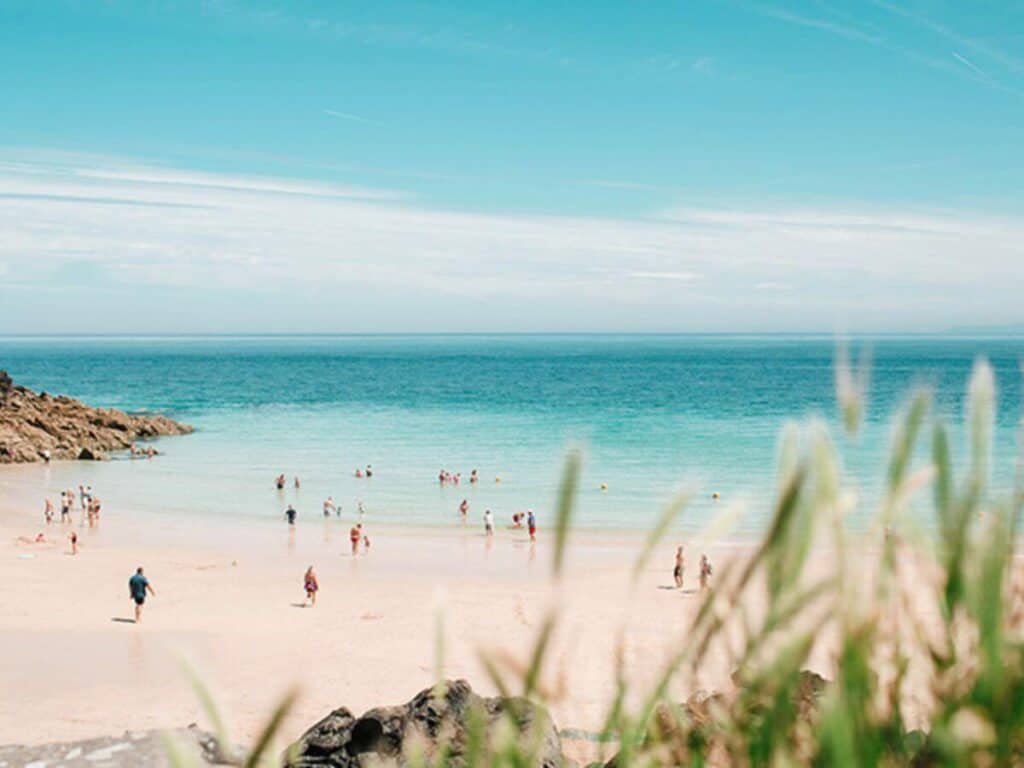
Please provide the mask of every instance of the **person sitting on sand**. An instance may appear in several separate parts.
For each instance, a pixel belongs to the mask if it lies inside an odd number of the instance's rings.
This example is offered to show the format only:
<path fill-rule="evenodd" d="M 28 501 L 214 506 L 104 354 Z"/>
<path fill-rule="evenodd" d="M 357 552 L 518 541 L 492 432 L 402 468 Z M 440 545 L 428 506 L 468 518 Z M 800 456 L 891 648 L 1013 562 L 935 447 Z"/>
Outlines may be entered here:
<path fill-rule="evenodd" d="M 350 535 L 351 553 L 354 557 L 357 555 L 360 541 L 362 537 L 362 523 L 358 523 L 350 529 Z"/>
<path fill-rule="evenodd" d="M 139 566 L 136 572 L 129 580 L 129 590 L 130 596 L 134 603 L 134 620 L 136 624 L 140 623 L 142 608 L 145 602 L 147 592 L 155 596 L 155 591 L 144 574 L 143 567 Z"/>
<path fill-rule="evenodd" d="M 708 586 L 709 580 L 713 572 L 712 566 L 706 555 L 702 553 L 700 564 L 700 569 L 699 573 L 700 579 L 700 587 L 703 592 Z"/>
<path fill-rule="evenodd" d="M 683 588 L 685 560 L 684 557 L 684 550 L 682 546 L 678 546 L 675 557 L 675 564 L 673 572 L 674 581 L 677 589 Z"/>
<path fill-rule="evenodd" d="M 294 526 L 297 514 L 297 513 L 293 506 L 289 504 L 285 512 L 285 515 L 289 526 Z"/>
<path fill-rule="evenodd" d="M 307 569 L 304 575 L 304 587 L 306 595 L 306 599 L 309 601 L 311 606 L 315 606 L 316 602 L 316 596 L 319 588 L 318 579 L 311 564 Z"/>

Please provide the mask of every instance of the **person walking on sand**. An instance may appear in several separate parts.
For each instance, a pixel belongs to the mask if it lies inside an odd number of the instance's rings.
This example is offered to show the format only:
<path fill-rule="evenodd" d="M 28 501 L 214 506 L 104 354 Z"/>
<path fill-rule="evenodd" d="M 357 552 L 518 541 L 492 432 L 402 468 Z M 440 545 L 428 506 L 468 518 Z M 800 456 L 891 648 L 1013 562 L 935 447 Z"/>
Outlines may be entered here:
<path fill-rule="evenodd" d="M 536 519 L 532 509 L 527 511 L 527 525 L 530 541 L 535 543 L 536 539 L 536 529 L 537 531 Z"/>
<path fill-rule="evenodd" d="M 155 597 L 155 591 L 146 577 L 145 578 L 143 567 L 139 566 L 134 574 L 129 580 L 129 590 L 130 596 L 134 603 L 134 620 L 136 624 L 140 623 L 142 609 L 146 599 L 147 592 Z"/>
<path fill-rule="evenodd" d="M 46 498 L 44 505 L 44 518 L 47 525 L 51 524 L 53 521 L 53 515 L 54 509 L 52 501 L 50 498 Z"/>
<path fill-rule="evenodd" d="M 362 523 L 358 523 L 350 529 L 350 535 L 351 553 L 354 557 L 358 554 L 358 550 L 361 538 L 362 538 Z"/>
<path fill-rule="evenodd" d="M 493 516 L 490 510 L 486 509 L 483 517 L 486 537 L 490 538 L 493 537 L 494 528 L 493 525 Z"/>
<path fill-rule="evenodd" d="M 285 516 L 287 520 L 289 526 L 294 526 L 297 514 L 296 510 L 294 509 L 293 505 L 289 504 L 285 512 Z"/>
<path fill-rule="evenodd" d="M 710 578 L 713 572 L 712 566 L 706 555 L 702 553 L 700 564 L 700 570 L 699 574 L 700 578 L 700 587 L 702 591 L 708 588 Z"/>
<path fill-rule="evenodd" d="M 675 563 L 673 572 L 673 576 L 676 588 L 680 589 L 683 587 L 685 563 L 683 546 L 678 546 L 675 557 Z"/>
<path fill-rule="evenodd" d="M 304 587 L 307 599 L 312 607 L 316 605 L 316 596 L 319 588 L 318 579 L 311 564 L 307 569 L 304 575 Z"/>

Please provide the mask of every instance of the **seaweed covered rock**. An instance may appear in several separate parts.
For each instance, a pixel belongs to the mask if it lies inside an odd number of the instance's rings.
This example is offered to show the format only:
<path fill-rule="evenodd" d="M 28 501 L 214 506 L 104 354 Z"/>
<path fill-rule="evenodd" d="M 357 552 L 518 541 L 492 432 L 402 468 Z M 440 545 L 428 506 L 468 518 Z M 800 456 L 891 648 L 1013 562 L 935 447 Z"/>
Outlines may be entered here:
<path fill-rule="evenodd" d="M 286 753 L 284 761 L 287 768 L 310 768 L 314 766 L 331 766 L 335 768 L 355 768 L 366 765 L 407 766 L 409 754 L 420 754 L 430 758 L 444 750 L 446 765 L 464 765 L 466 752 L 475 727 L 486 743 L 493 743 L 502 728 L 512 728 L 511 735 L 524 743 L 537 745 L 535 765 L 541 768 L 554 768 L 564 765 L 559 735 L 546 711 L 524 699 L 495 697 L 487 698 L 475 694 L 465 680 L 446 681 L 440 693 L 434 688 L 424 689 L 406 704 L 374 708 L 356 718 L 346 707 L 335 710 L 307 731 Z"/>

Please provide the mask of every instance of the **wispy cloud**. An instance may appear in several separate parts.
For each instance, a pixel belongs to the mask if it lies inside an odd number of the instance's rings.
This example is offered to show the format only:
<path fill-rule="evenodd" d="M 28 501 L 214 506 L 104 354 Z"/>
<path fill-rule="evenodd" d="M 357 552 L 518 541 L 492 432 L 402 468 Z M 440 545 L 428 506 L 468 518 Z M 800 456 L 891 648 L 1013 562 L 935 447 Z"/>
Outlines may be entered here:
<path fill-rule="evenodd" d="M 439 210 L 385 195 L 355 197 L 333 194 L 302 180 L 240 177 L 126 163 L 9 161 L 0 171 L 0 262 L 8 266 L 0 290 L 6 330 L 65 330 L 68 317 L 91 324 L 86 330 L 118 330 L 130 316 L 136 329 L 225 329 L 222 318 L 231 318 L 231 329 L 421 330 L 661 329 L 830 328 L 839 314 L 849 327 L 930 328 L 1006 320 L 1019 311 L 1018 286 L 1024 282 L 1024 220 L 958 212 L 855 209 L 736 209 L 676 208 L 638 218 L 528 215 Z M 40 297 L 60 290 L 62 312 L 39 314 Z"/>
<path fill-rule="evenodd" d="M 981 77 L 986 79 L 990 78 L 987 74 L 966 57 L 954 50 L 951 55 L 958 61 Z"/>
<path fill-rule="evenodd" d="M 377 122 L 368 118 L 356 114 L 338 111 L 330 109 L 324 109 L 323 112 L 327 115 L 336 118 L 356 122 L 371 124 L 377 124 Z"/>
<path fill-rule="evenodd" d="M 798 14 L 784 8 L 767 5 L 748 5 L 747 7 L 760 15 L 793 25 L 817 30 L 849 40 L 879 48 L 901 56 L 921 66 L 965 78 L 990 88 L 1024 97 L 1024 90 L 997 81 L 961 54 L 953 51 L 953 57 L 960 65 L 954 64 L 945 58 L 899 44 L 877 32 L 853 21 L 849 14 L 842 14 L 844 21 Z M 883 0 L 871 0 L 876 6 L 913 20 L 935 32 L 963 44 L 998 55 L 976 41 L 962 37 L 939 25 Z M 828 5 L 819 2 L 819 6 L 827 12 L 837 15 Z M 1003 56 L 1004 61 L 1013 60 Z"/>

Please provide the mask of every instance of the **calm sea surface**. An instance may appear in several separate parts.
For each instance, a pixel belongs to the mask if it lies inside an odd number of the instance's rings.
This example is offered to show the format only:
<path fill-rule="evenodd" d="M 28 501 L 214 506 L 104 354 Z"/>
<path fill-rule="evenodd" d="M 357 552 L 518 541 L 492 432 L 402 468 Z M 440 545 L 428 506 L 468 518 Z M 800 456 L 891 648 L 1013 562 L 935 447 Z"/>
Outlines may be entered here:
<path fill-rule="evenodd" d="M 349 516 L 361 500 L 371 520 L 410 524 L 453 525 L 460 499 L 469 499 L 473 521 L 489 506 L 501 522 L 517 509 L 536 508 L 543 526 L 549 520 L 564 451 L 573 442 L 585 450 L 578 524 L 596 529 L 646 526 L 675 489 L 690 484 L 699 495 L 681 525 L 698 529 L 716 512 L 711 493 L 747 506 L 739 533 L 763 527 L 772 499 L 777 436 L 785 421 L 819 418 L 828 424 L 842 452 L 847 479 L 862 498 L 859 525 L 871 514 L 885 466 L 891 419 L 916 384 L 933 388 L 937 407 L 954 425 L 962 421 L 965 386 L 975 357 L 985 354 L 996 369 L 999 388 L 995 485 L 1009 489 L 1014 473 L 1024 339 L 887 337 L 859 340 L 854 346 L 869 346 L 873 359 L 867 423 L 856 441 L 843 437 L 834 396 L 834 340 L 814 337 L 640 336 L 411 336 L 407 337 L 164 338 L 0 338 L 0 367 L 32 389 L 69 394 L 96 405 L 164 412 L 196 426 L 193 436 L 161 440 L 158 460 L 74 464 L 18 477 L 43 492 L 73 482 L 91 483 L 110 505 L 152 515 L 229 517 L 236 520 L 279 521 L 285 503 L 295 502 L 302 521 L 318 518 L 322 499 L 331 493 Z M 302 489 L 277 494 L 271 480 L 280 472 L 302 478 Z M 440 468 L 462 473 L 462 486 L 441 488 L 436 480 Z M 354 479 L 353 469 L 370 463 L 375 469 L 372 480 Z M 473 487 L 467 481 L 474 467 L 482 480 Z"/>

